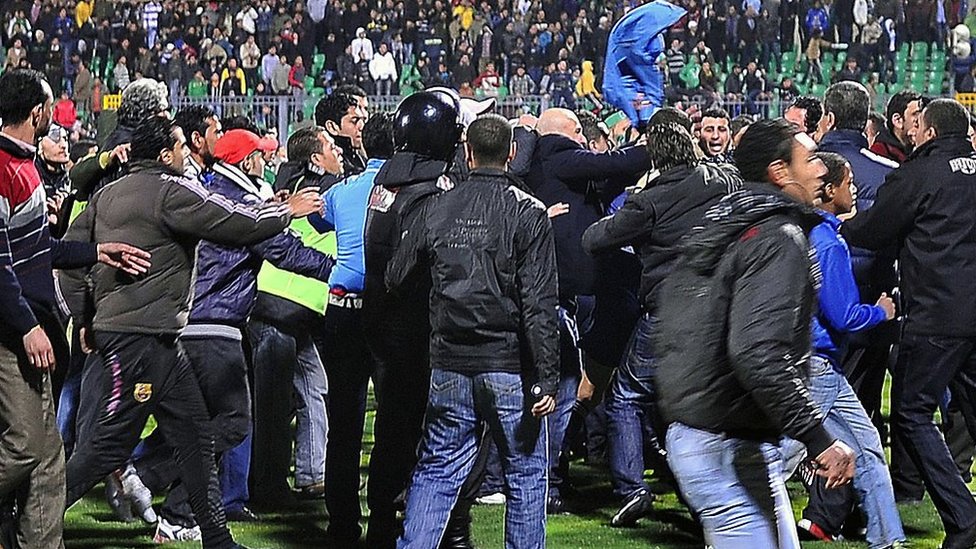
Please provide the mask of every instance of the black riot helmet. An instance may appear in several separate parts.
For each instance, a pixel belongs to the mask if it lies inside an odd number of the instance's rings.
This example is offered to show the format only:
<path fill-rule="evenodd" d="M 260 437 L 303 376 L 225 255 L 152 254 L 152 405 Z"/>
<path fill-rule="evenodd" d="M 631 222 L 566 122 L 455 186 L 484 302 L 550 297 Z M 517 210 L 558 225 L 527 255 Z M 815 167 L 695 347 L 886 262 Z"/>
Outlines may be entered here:
<path fill-rule="evenodd" d="M 410 152 L 427 156 L 436 160 L 449 161 L 453 158 L 462 133 L 459 102 L 449 94 L 441 92 L 418 92 L 404 99 L 399 105 L 394 116 L 394 144 L 397 152 Z"/>

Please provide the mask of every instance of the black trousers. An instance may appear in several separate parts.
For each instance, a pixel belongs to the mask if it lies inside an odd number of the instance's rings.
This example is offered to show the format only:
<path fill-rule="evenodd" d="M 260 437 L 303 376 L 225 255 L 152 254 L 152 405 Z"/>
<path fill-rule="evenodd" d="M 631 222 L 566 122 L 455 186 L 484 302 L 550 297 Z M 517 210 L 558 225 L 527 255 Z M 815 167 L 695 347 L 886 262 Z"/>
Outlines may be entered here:
<path fill-rule="evenodd" d="M 942 436 L 933 422 L 933 416 L 950 384 L 968 402 L 976 402 L 976 338 L 926 336 L 906 333 L 902 339 L 897 363 L 894 370 L 891 402 L 893 423 L 904 432 L 908 455 L 921 474 L 925 485 L 939 513 L 947 532 L 957 532 L 976 524 L 976 502 L 962 478 Z M 976 435 L 976 419 L 970 414 L 963 414 L 971 435 Z"/>
<path fill-rule="evenodd" d="M 95 337 L 104 372 L 96 392 L 83 393 L 83 398 L 95 400 L 95 419 L 79 443 L 67 465 L 67 506 L 72 505 L 108 474 L 123 465 L 129 458 L 138 441 L 149 414 L 154 415 L 162 434 L 174 448 L 178 467 L 195 517 L 200 525 L 205 548 L 234 547 L 219 498 L 208 498 L 209 494 L 220 494 L 213 451 L 210 419 L 199 384 L 176 334 L 152 335 L 125 333 L 96 332 Z"/>
<path fill-rule="evenodd" d="M 214 452 L 218 462 L 223 453 L 239 445 L 247 435 L 250 418 L 250 399 L 247 381 L 247 369 L 241 341 L 225 338 L 191 338 L 183 337 L 182 343 L 204 398 L 212 425 L 211 432 L 214 436 Z M 149 455 L 135 464 L 141 477 L 146 476 L 145 482 L 154 485 L 158 483 L 153 477 L 165 479 L 167 472 L 175 469 L 172 446 L 159 431 L 149 437 L 156 440 L 148 443 L 152 448 Z M 160 514 L 170 522 L 188 527 L 196 526 L 186 485 L 176 478 L 161 508 Z M 220 499 L 220 493 L 210 495 Z"/>
<path fill-rule="evenodd" d="M 328 411 L 330 431 L 327 443 L 325 471 L 326 507 L 329 513 L 329 535 L 339 541 L 357 541 L 362 533 L 359 523 L 362 517 L 359 503 L 360 465 L 369 378 L 374 374 L 374 362 L 366 343 L 361 309 L 349 308 L 330 305 L 326 312 L 320 348 L 329 386 Z"/>

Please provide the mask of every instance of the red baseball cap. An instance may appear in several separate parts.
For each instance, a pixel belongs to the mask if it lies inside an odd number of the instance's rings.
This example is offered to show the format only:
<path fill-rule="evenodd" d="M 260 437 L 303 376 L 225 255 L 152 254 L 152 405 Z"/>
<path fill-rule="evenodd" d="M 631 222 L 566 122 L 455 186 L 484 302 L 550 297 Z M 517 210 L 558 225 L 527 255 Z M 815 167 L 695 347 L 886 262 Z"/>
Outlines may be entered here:
<path fill-rule="evenodd" d="M 275 152 L 278 147 L 278 141 L 272 138 L 263 138 L 245 129 L 236 129 L 226 132 L 216 143 L 214 149 L 214 157 L 230 164 L 236 164 L 242 161 L 256 151 L 267 152 Z"/>

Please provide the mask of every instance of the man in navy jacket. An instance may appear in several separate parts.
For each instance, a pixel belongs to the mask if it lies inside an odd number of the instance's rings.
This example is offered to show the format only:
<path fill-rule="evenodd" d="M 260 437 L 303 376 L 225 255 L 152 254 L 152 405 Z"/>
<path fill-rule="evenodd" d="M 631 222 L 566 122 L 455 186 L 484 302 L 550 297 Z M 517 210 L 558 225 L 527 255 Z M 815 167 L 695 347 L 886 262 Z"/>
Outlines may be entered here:
<path fill-rule="evenodd" d="M 600 153 L 587 150 L 579 119 L 571 110 L 554 108 L 543 112 L 536 126 L 539 136 L 525 181 L 530 190 L 548 207 L 561 203 L 568 205 L 568 213 L 552 218 L 559 281 L 561 360 L 560 385 L 556 398 L 556 412 L 548 417 L 550 441 L 550 481 L 549 512 L 559 512 L 562 507 L 560 489 L 561 479 L 556 466 L 580 379 L 582 366 L 576 326 L 577 296 L 592 296 L 598 283 L 596 279 L 596 259 L 585 252 L 581 244 L 583 231 L 604 216 L 607 205 L 624 190 L 634 176 L 650 169 L 649 155 L 643 146 L 625 147 L 617 151 Z"/>

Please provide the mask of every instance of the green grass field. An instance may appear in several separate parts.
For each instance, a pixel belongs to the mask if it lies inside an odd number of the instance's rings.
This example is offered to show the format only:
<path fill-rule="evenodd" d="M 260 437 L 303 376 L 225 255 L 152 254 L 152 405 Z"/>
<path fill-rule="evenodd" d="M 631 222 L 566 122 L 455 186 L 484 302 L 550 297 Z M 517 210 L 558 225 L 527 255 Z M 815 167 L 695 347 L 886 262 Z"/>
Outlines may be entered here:
<path fill-rule="evenodd" d="M 548 548 L 686 548 L 703 546 L 691 517 L 673 494 L 664 494 L 655 504 L 654 513 L 633 528 L 621 529 L 609 527 L 610 519 L 618 504 L 611 492 L 607 471 L 576 462 L 571 465 L 571 480 L 575 494 L 566 499 L 574 510 L 574 514 L 550 517 L 548 525 Z M 102 495 L 103 491 L 100 485 L 66 514 L 65 539 L 67 548 L 133 548 L 154 547 L 152 540 L 154 529 L 139 522 L 128 524 L 116 522 Z M 253 549 L 320 548 L 325 546 L 324 535 L 327 522 L 323 502 L 306 502 L 299 508 L 276 514 L 262 514 L 261 522 L 248 524 L 233 523 L 231 528 L 237 540 Z M 927 498 L 923 504 L 900 506 L 900 513 L 913 547 L 926 549 L 938 547 L 943 536 L 939 517 Z M 503 547 L 504 510 L 502 506 L 476 506 L 473 511 L 473 534 L 476 545 L 482 548 Z M 790 488 L 794 509 L 799 513 L 805 503 L 806 495 L 799 483 L 791 483 Z M 868 546 L 862 541 L 838 543 L 805 543 L 804 548 L 850 548 Z M 372 443 L 372 410 L 364 439 L 364 465 Z M 199 547 L 198 543 L 171 544 L 174 549 Z"/>

